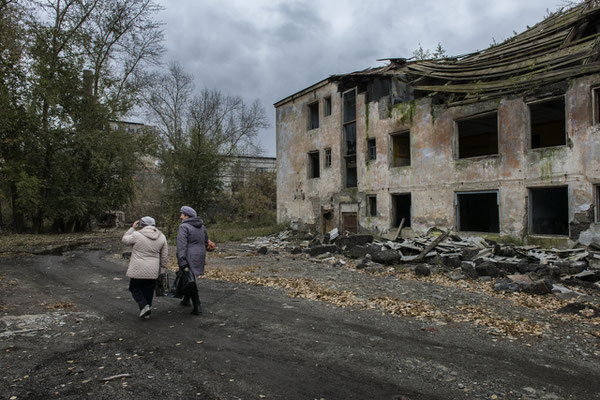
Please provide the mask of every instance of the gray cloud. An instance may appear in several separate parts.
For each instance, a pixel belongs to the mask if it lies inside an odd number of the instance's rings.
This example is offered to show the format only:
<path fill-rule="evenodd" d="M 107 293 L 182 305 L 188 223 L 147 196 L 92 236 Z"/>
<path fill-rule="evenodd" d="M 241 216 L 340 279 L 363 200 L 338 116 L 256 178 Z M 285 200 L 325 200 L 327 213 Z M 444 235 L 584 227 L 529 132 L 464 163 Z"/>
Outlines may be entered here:
<path fill-rule="evenodd" d="M 424 48 L 433 50 L 440 42 L 450 56 L 485 49 L 495 40 L 499 42 L 546 17 L 547 0 L 505 0 L 493 3 L 476 0 L 402 0 L 381 0 L 370 2 L 359 0 L 215 0 L 160 0 L 165 9 L 159 17 L 165 22 L 166 59 L 180 62 L 185 69 L 194 76 L 197 89 L 205 88 L 217 89 L 226 94 L 241 96 L 248 104 L 258 98 L 274 126 L 260 134 L 266 156 L 275 156 L 275 132 L 273 103 L 331 75 L 382 65 L 377 59 L 389 57 L 410 57 L 420 43 Z"/>

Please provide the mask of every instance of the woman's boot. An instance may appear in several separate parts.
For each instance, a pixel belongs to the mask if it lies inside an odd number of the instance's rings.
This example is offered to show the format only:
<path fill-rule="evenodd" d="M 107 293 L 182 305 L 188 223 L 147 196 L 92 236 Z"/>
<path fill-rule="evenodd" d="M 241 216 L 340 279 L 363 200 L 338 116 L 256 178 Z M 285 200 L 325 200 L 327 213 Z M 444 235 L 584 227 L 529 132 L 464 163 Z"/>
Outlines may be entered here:
<path fill-rule="evenodd" d="M 193 305 L 193 309 L 191 313 L 193 315 L 199 315 L 202 313 L 201 304 L 198 293 L 197 292 L 191 296 L 192 301 Z"/>

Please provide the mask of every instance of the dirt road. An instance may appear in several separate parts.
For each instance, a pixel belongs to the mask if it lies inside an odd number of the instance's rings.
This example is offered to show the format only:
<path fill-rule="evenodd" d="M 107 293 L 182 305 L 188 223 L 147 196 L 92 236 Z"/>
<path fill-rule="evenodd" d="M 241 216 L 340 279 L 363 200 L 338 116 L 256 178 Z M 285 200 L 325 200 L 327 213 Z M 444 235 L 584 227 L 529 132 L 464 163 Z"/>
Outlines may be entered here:
<path fill-rule="evenodd" d="M 118 256 L 124 249 L 116 239 L 109 239 L 54 256 L 10 255 L 0 256 L 0 349 L 1 353 L 0 392 L 7 399 L 318 399 L 406 399 L 410 400 L 487 399 L 600 399 L 599 343 L 593 320 L 558 317 L 552 312 L 524 307 L 512 301 L 473 290 L 384 274 L 364 274 L 346 265 L 318 262 L 304 257 L 279 254 L 257 255 L 237 246 L 220 246 L 224 252 L 209 259 L 210 276 L 199 283 L 204 314 L 196 318 L 174 298 L 156 298 L 151 320 L 139 320 L 135 304 L 126 288 L 125 262 Z M 539 333 L 517 335 L 506 327 L 506 320 L 542 329 Z M 493 312 L 497 319 L 467 318 L 478 307 Z"/>

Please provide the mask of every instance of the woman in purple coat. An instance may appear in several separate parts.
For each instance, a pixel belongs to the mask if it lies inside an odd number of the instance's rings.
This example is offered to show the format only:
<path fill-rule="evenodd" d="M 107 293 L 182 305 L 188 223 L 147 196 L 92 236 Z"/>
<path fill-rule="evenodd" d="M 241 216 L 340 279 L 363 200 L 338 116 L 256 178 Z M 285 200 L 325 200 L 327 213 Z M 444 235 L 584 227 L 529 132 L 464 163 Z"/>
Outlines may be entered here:
<path fill-rule="evenodd" d="M 194 209 L 188 206 L 183 206 L 180 211 L 180 220 L 182 221 L 179 228 L 176 241 L 177 251 L 177 259 L 180 269 L 189 266 L 195 276 L 204 275 L 204 271 L 206 254 L 206 247 L 208 243 L 208 234 L 205 225 Z M 193 304 L 192 316 L 201 314 L 201 305 L 198 292 L 196 286 L 196 291 L 190 296 L 185 295 L 181 303 L 183 306 L 190 306 L 190 297 Z"/>

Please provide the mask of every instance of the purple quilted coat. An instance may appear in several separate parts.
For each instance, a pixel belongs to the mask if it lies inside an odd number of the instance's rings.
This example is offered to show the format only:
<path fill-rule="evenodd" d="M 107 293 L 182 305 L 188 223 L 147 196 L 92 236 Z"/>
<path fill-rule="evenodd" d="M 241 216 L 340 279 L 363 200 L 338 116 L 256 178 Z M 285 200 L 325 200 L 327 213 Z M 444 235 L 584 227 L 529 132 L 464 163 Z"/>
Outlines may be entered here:
<path fill-rule="evenodd" d="M 189 265 L 195 275 L 204 275 L 204 271 L 206 254 L 206 246 L 208 242 L 208 236 L 206 228 L 203 223 L 203 220 L 199 217 L 191 217 L 181 222 L 178 232 L 176 241 L 177 251 L 177 260 L 179 266 Z"/>

